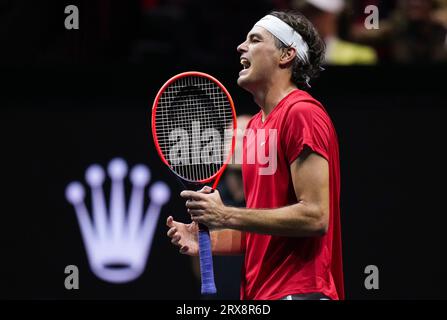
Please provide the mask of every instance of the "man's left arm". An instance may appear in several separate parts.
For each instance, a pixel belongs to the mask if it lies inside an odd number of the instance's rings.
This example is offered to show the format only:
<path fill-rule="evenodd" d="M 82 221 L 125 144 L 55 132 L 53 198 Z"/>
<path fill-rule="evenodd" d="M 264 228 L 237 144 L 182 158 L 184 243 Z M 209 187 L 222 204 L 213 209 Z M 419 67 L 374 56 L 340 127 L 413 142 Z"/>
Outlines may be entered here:
<path fill-rule="evenodd" d="M 274 209 L 247 209 L 224 206 L 217 191 L 213 193 L 207 194 L 190 191 L 183 191 L 180 196 L 189 199 L 186 205 L 193 221 L 204 224 L 213 229 L 219 229 L 224 228 L 257 233 L 294 237 L 323 236 L 327 231 L 329 219 L 329 169 L 328 160 L 306 147 L 290 166 L 291 174 L 297 203 L 292 205 Z"/>

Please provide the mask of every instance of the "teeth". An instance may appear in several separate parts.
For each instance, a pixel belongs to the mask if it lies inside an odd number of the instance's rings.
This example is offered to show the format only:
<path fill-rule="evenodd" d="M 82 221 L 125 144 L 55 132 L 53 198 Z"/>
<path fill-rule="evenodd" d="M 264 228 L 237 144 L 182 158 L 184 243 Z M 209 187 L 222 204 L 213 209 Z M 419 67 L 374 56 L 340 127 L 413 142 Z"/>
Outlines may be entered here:
<path fill-rule="evenodd" d="M 242 65 L 244 69 L 246 69 L 250 67 L 250 63 L 246 58 L 242 58 L 240 61 L 240 62 Z"/>

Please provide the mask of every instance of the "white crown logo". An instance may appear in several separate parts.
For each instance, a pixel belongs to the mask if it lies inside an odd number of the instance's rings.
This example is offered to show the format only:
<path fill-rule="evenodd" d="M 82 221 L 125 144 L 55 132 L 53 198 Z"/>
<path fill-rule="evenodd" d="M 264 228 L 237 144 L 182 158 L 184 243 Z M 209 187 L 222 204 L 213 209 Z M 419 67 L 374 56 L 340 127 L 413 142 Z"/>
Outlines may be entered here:
<path fill-rule="evenodd" d="M 90 217 L 84 201 L 85 195 L 84 187 L 78 182 L 71 182 L 66 189 L 66 199 L 74 206 L 91 269 L 96 276 L 103 280 L 115 283 L 122 283 L 131 281 L 139 277 L 143 273 L 149 253 L 162 206 L 167 202 L 170 196 L 170 190 L 164 182 L 155 182 L 149 189 L 149 194 L 151 201 L 143 217 L 144 189 L 149 183 L 151 175 L 149 169 L 145 166 L 140 164 L 133 167 L 130 173 L 130 180 L 133 185 L 127 212 L 126 211 L 124 182 L 128 169 L 126 162 L 122 159 L 116 158 L 109 162 L 107 171 L 111 179 L 111 187 L 109 209 L 109 214 L 107 211 L 104 192 L 102 186 L 105 179 L 105 173 L 102 167 L 95 164 L 90 166 L 86 171 L 85 178 L 91 189 L 91 195 L 92 213 Z"/>

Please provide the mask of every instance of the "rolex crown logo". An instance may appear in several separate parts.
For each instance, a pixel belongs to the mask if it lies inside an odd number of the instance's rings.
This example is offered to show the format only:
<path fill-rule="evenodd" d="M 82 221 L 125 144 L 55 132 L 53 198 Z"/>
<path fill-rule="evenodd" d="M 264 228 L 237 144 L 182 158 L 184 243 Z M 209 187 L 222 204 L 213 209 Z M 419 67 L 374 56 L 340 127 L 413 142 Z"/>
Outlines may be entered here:
<path fill-rule="evenodd" d="M 103 186 L 106 176 L 102 167 L 96 164 L 92 165 L 86 170 L 85 179 L 91 190 L 91 215 L 85 203 L 85 190 L 82 184 L 78 182 L 71 182 L 66 189 L 66 199 L 74 206 L 90 266 L 94 274 L 101 279 L 109 282 L 118 283 L 128 282 L 136 279 L 143 273 L 149 253 L 162 206 L 170 199 L 170 191 L 167 185 L 160 181 L 152 184 L 148 189 L 150 200 L 148 208 L 144 210 L 145 187 L 149 184 L 151 178 L 150 169 L 141 164 L 133 167 L 129 174 L 132 187 L 129 204 L 126 211 L 125 188 L 125 181 L 128 171 L 127 163 L 122 159 L 114 158 L 108 165 L 107 172 L 111 180 L 110 199 L 107 206 Z"/>

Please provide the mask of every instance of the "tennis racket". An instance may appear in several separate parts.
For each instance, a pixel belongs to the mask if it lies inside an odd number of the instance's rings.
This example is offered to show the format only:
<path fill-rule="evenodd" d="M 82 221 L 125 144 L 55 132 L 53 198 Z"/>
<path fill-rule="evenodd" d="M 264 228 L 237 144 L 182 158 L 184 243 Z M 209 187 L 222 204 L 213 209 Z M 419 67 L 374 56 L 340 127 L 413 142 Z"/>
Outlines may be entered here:
<path fill-rule="evenodd" d="M 232 156 L 235 147 L 236 117 L 233 100 L 224 86 L 215 78 L 207 74 L 199 72 L 186 72 L 177 75 L 168 80 L 161 88 L 156 96 L 152 109 L 152 133 L 157 151 L 162 160 L 180 180 L 186 189 L 195 188 L 211 183 L 214 190 L 218 184 L 221 176 Z M 208 228 L 200 223 L 198 237 L 201 275 L 201 291 L 203 295 L 216 294 L 210 236 Z"/>

